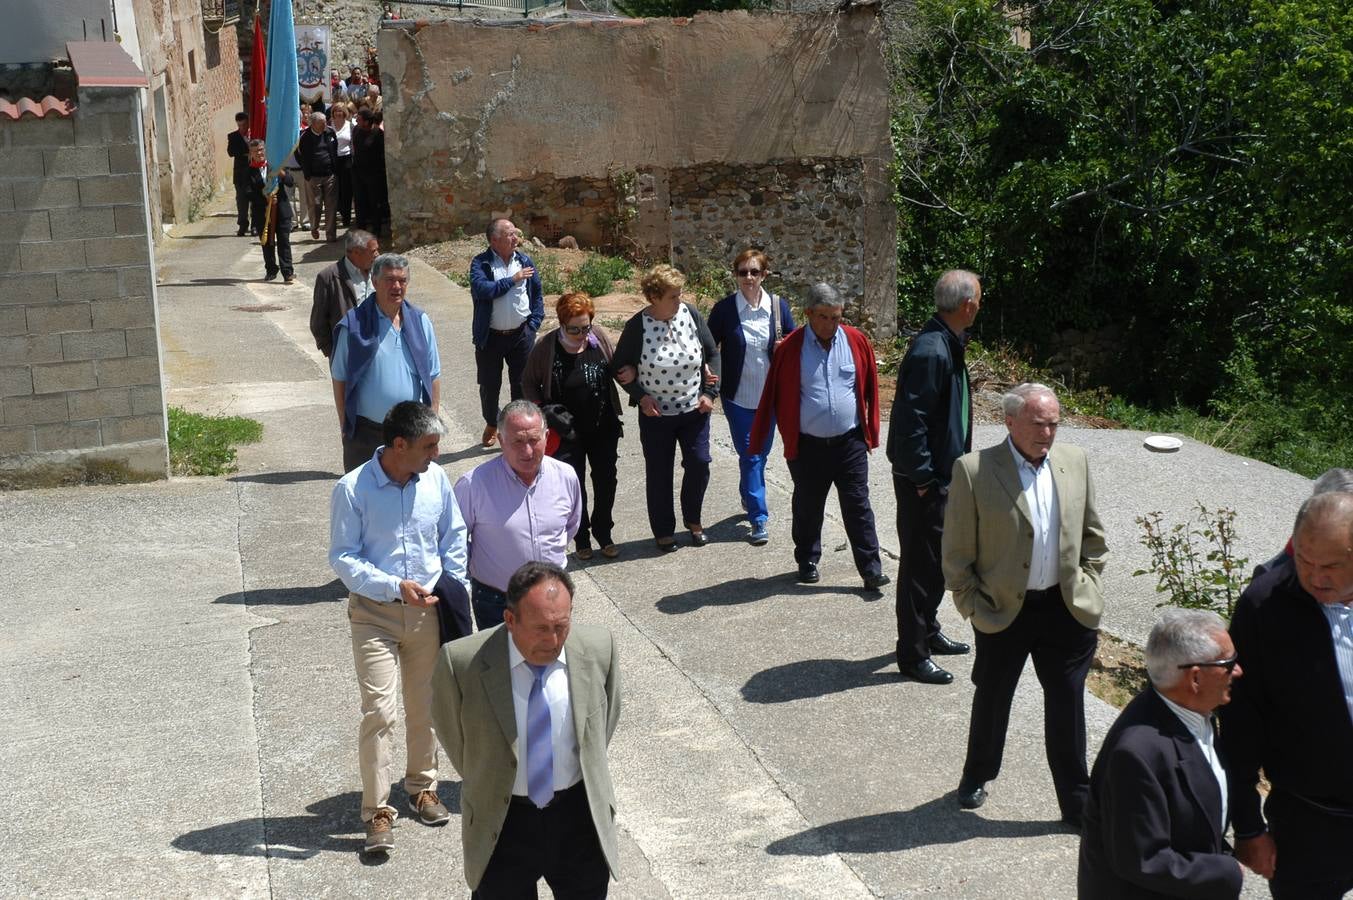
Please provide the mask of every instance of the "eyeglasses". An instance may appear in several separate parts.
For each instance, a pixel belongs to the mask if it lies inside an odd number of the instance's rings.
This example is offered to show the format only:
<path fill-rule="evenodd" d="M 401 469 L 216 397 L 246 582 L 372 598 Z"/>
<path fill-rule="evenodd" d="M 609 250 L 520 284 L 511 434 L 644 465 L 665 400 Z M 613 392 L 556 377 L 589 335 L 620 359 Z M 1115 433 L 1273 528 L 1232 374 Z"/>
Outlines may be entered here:
<path fill-rule="evenodd" d="M 745 278 L 752 278 L 759 277 L 763 272 L 759 269 L 738 269 L 736 272 L 737 276 Z"/>
<path fill-rule="evenodd" d="M 1230 658 L 1212 661 L 1182 664 L 1177 667 L 1183 671 L 1194 667 L 1207 668 L 1224 668 L 1228 674 L 1232 673 L 1238 662 L 1238 655 L 1234 655 Z"/>
<path fill-rule="evenodd" d="M 578 336 L 586 334 L 592 329 L 592 324 L 576 326 L 569 325 L 563 326 L 563 330 L 569 335 Z"/>

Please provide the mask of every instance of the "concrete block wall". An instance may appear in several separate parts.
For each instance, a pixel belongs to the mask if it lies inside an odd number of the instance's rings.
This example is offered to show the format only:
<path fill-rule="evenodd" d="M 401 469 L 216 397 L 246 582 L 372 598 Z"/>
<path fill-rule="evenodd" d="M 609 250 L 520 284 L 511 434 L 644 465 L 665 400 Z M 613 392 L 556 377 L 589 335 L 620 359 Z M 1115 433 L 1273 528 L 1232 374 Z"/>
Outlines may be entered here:
<path fill-rule="evenodd" d="M 92 480 L 133 480 L 168 477 L 168 459 L 151 256 L 132 91 L 83 91 L 71 117 L 0 119 L 0 487 Z"/>

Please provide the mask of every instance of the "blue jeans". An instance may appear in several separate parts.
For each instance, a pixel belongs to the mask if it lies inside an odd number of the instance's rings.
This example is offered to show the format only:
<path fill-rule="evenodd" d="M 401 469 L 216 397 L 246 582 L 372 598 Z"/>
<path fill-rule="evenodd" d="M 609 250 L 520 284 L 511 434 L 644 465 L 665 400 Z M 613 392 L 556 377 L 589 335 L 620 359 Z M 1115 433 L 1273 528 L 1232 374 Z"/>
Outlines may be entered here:
<path fill-rule="evenodd" d="M 755 525 L 764 523 L 768 518 L 765 482 L 765 466 L 774 438 L 775 419 L 771 418 L 771 427 L 763 446 L 750 453 L 750 434 L 756 410 L 742 407 L 724 398 L 722 403 L 732 442 L 739 457 L 740 473 L 739 489 L 742 501 L 750 522 Z"/>

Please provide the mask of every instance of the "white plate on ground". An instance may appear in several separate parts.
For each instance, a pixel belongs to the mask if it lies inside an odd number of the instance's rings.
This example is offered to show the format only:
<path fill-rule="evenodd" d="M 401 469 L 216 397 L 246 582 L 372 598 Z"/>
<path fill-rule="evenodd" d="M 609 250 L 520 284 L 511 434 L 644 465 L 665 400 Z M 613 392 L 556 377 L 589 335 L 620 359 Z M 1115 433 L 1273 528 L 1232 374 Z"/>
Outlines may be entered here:
<path fill-rule="evenodd" d="M 1183 445 L 1182 441 L 1175 437 L 1167 435 L 1152 435 L 1144 439 L 1144 446 L 1148 449 L 1155 452 L 1174 452 L 1179 450 Z"/>

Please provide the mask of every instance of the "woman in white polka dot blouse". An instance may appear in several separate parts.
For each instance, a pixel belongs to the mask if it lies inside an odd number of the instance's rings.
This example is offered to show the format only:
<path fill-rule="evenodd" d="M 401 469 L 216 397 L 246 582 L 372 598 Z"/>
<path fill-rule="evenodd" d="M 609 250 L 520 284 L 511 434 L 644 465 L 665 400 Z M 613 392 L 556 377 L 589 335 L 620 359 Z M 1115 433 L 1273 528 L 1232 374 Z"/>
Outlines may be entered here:
<path fill-rule="evenodd" d="M 717 392 L 719 351 L 700 311 L 680 299 L 685 277 L 670 265 L 659 264 L 644 275 L 640 287 L 650 305 L 629 319 L 616 345 L 612 363 L 615 370 L 632 369 L 635 376 L 623 384 L 632 404 L 640 407 L 638 426 L 645 460 L 648 519 L 658 547 L 664 551 L 675 550 L 675 519 L 672 500 L 676 447 L 681 447 L 683 474 L 680 495 L 682 517 L 694 547 L 709 543 L 701 523 L 703 500 L 709 480 L 709 418 Z"/>

